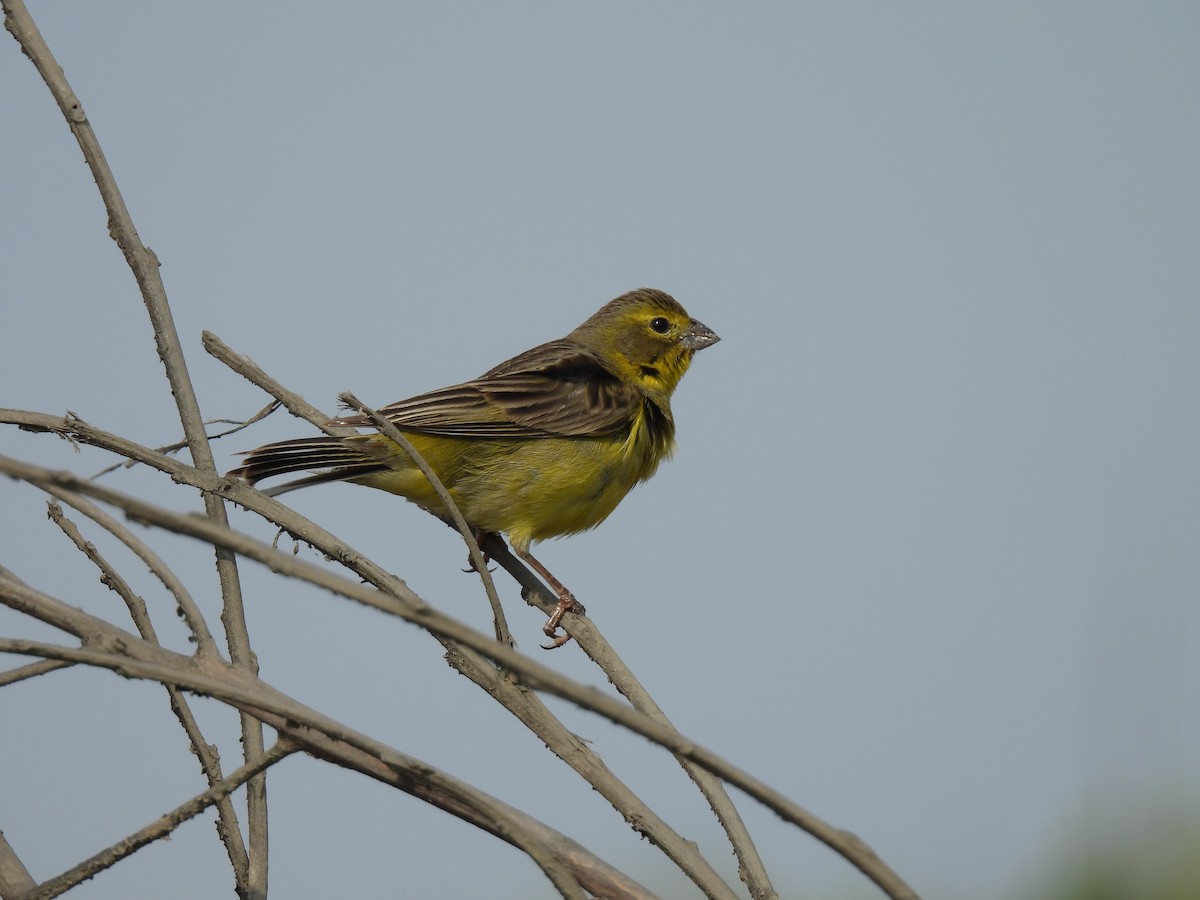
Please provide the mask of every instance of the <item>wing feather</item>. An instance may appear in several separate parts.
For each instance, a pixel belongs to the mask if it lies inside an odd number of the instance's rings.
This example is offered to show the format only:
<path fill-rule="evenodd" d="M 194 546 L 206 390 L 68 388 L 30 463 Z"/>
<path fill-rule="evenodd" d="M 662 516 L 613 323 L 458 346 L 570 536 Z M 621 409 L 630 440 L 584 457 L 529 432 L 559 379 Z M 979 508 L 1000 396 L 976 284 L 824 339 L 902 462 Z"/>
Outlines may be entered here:
<path fill-rule="evenodd" d="M 521 439 L 551 436 L 599 436 L 612 434 L 626 426 L 644 401 L 638 391 L 609 372 L 598 355 L 568 340 L 546 343 L 505 362 L 474 380 L 427 393 L 383 407 L 380 412 L 402 430 L 445 436 L 484 439 Z M 371 424 L 363 416 L 356 415 L 333 420 L 333 424 L 359 426 Z"/>

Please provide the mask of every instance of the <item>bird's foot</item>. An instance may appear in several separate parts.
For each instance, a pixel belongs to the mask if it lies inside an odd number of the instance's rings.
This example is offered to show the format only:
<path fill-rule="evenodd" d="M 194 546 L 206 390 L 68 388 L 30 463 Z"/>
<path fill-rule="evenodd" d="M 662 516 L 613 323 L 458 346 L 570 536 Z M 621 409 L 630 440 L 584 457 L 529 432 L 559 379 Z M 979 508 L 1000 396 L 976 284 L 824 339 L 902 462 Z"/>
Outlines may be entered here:
<path fill-rule="evenodd" d="M 550 650 L 559 648 L 571 640 L 571 635 L 564 630 L 561 635 L 557 633 L 564 615 L 569 612 L 578 615 L 584 615 L 586 611 L 585 607 L 568 591 L 564 589 L 560 594 L 557 606 L 543 627 L 543 632 L 552 639 L 550 644 L 540 645 L 544 649 Z"/>
<path fill-rule="evenodd" d="M 469 554 L 467 560 L 468 566 L 461 571 L 468 574 L 477 572 L 474 562 Z M 489 573 L 496 572 L 496 567 L 487 565 L 490 563 L 490 559 L 486 553 L 483 553 L 482 556 L 485 567 Z"/>
<path fill-rule="evenodd" d="M 476 544 L 480 549 L 480 553 L 485 567 L 489 573 L 495 571 L 495 567 L 489 567 L 490 559 L 489 555 L 482 549 L 482 545 L 489 535 L 485 532 L 477 529 L 473 532 Z M 472 555 L 469 552 L 467 562 L 468 567 L 462 571 L 469 574 L 477 571 Z"/>

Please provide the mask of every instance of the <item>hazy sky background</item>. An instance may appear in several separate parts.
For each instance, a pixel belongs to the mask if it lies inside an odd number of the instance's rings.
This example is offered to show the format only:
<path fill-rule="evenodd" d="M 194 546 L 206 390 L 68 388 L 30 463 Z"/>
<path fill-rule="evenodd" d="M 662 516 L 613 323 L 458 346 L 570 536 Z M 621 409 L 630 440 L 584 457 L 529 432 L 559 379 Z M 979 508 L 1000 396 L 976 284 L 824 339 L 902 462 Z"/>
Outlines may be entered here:
<path fill-rule="evenodd" d="M 330 413 L 345 388 L 376 406 L 475 375 L 533 344 L 563 335 L 611 297 L 643 284 L 668 290 L 724 339 L 698 358 L 675 398 L 680 453 L 594 533 L 542 546 L 539 556 L 564 580 L 682 730 L 868 842 L 926 897 L 1023 898 L 1097 829 L 1118 841 L 1163 817 L 1200 827 L 1200 553 L 1200 115 L 1200 6 L 1090 4 L 413 4 L 33 2 L 29 5 L 97 131 L 145 244 L 156 250 L 205 415 L 245 418 L 266 399 L 200 349 L 207 328 Z M 153 446 L 179 433 L 145 314 L 76 144 L 35 71 L 6 33 L 0 40 L 0 293 L 0 405 L 77 415 Z M 610 808 L 483 694 L 439 662 L 440 646 L 413 628 L 270 576 L 244 565 L 252 637 L 266 680 L 298 698 L 527 810 L 673 898 L 695 895 Z M 55 874 L 203 789 L 161 689 L 74 669 L 0 691 L 0 827 L 39 879 Z M 413 799 L 297 756 L 271 773 L 272 896 L 552 897 L 551 888 L 522 854 Z M 294 506 L 399 574 L 438 607 L 487 629 L 487 607 L 453 534 L 414 508 L 382 493 L 336 485 L 290 496 Z M 3 563 L 41 589 L 112 617 L 119 603 L 46 520 L 38 491 L 0 482 Z M 209 815 L 76 891 L 83 898 L 233 896 Z M 737 878 L 717 828 L 674 761 L 599 719 L 565 710 L 566 721 L 669 820 Z M 741 795 L 734 795 L 784 896 L 878 896 L 849 866 Z M 91 474 L 109 459 L 46 437 L 0 429 L 0 453 Z M 210 555 L 188 541 L 152 535 L 214 617 L 217 599 Z M 535 654 L 542 621 L 503 572 L 496 576 L 518 641 Z M 282 415 L 215 447 L 224 469 L 239 449 L 312 430 Z M 106 483 L 192 510 L 197 499 L 142 472 L 117 472 Z M 182 646 L 171 605 L 137 565 L 116 553 L 171 640 Z M 232 769 L 239 751 L 233 717 L 196 702 Z M 541 659 L 593 684 L 600 680 L 575 647 Z M 0 611 L 0 634 L 58 638 Z M 268 526 L 235 509 L 233 525 L 269 540 Z"/>

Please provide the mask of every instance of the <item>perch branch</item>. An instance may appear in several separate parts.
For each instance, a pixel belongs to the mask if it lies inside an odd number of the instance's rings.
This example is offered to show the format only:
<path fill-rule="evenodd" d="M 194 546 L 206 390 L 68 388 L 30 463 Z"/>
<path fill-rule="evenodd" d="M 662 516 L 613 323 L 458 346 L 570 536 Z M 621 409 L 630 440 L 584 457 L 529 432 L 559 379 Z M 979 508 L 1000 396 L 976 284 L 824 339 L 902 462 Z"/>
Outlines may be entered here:
<path fill-rule="evenodd" d="M 436 474 L 411 443 L 392 422 L 361 402 L 352 392 L 347 391 L 339 394 L 339 399 L 355 409 L 371 421 L 380 433 L 398 445 L 417 466 L 434 489 L 442 503 L 450 512 L 454 524 L 467 547 L 472 566 L 479 575 L 492 608 L 497 638 L 510 647 L 515 646 L 485 558 L 476 540 L 474 530 L 468 525 L 450 494 Z"/>
<path fill-rule="evenodd" d="M 52 483 L 122 508 L 136 520 L 202 540 L 263 563 L 276 573 L 303 579 L 345 597 L 395 615 L 470 648 L 519 676 L 529 686 L 555 695 L 609 719 L 694 762 L 753 797 L 780 816 L 839 853 L 893 898 L 913 898 L 917 895 L 857 836 L 832 826 L 746 772 L 672 728 L 564 676 L 430 607 L 398 579 L 381 572 L 387 592 L 346 579 L 317 565 L 293 557 L 245 535 L 217 526 L 208 520 L 171 512 L 130 496 L 86 482 L 69 473 L 55 472 L 0 456 L 0 471 L 36 483 Z M 218 491 L 234 502 L 274 519 L 279 513 L 303 521 L 301 517 L 246 485 L 182 467 L 181 479 L 202 489 Z M 323 531 L 314 525 L 304 538 L 335 559 L 345 552 L 345 544 L 325 547 L 312 536 Z M 54 608 L 48 614 L 56 618 L 61 614 Z"/>
<path fill-rule="evenodd" d="M 586 871 L 569 875 L 566 881 L 555 876 L 563 860 L 574 871 L 574 854 L 582 854 L 596 872 L 610 869 L 577 845 L 519 811 L 424 762 L 407 755 L 327 717 L 271 687 L 251 673 L 218 660 L 210 660 L 201 668 L 193 658 L 169 651 L 110 625 L 95 646 L 76 648 L 18 639 L 0 638 L 0 652 L 40 656 L 110 669 L 125 677 L 156 681 L 220 700 L 275 728 L 285 737 L 309 752 L 378 778 L 478 826 L 529 853 L 547 872 L 565 896 L 583 896 L 571 888 L 572 879 L 588 880 Z M 0 582 L 0 599 L 9 599 L 13 593 L 22 595 L 24 604 L 72 610 L 84 620 L 76 624 L 82 630 L 90 616 L 56 599 L 11 582 Z M 643 889 L 628 894 L 594 890 L 598 896 L 649 898 L 650 894 Z M 494 641 L 486 640 L 492 647 L 502 647 Z"/>

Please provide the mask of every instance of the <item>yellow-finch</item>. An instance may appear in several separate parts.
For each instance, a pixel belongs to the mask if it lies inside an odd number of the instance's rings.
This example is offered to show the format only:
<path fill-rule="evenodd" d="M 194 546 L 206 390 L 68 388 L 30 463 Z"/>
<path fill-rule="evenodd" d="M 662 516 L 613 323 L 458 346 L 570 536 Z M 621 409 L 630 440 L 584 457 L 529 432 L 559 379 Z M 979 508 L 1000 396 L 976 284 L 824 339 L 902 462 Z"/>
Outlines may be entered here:
<path fill-rule="evenodd" d="M 440 479 L 468 524 L 481 536 L 494 532 L 506 534 L 515 552 L 545 578 L 558 595 L 559 604 L 543 629 L 556 647 L 569 640 L 569 635 L 555 636 L 565 612 L 584 612 L 571 593 L 528 552 L 532 542 L 591 529 L 604 520 L 635 484 L 649 478 L 674 449 L 674 425 L 669 400 L 696 352 L 718 341 L 716 333 L 692 318 L 668 293 L 641 288 L 612 300 L 567 336 L 536 347 L 498 365 L 479 378 L 395 403 L 380 410 L 407 437 Z M 253 484 L 267 477 L 305 470 L 326 470 L 267 490 L 272 494 L 329 481 L 348 481 L 400 495 L 448 522 L 451 516 L 426 478 L 398 444 L 377 432 L 339 437 L 322 436 L 273 443 L 248 452 L 245 463 L 229 473 Z M 369 426 L 367 418 L 357 415 L 331 420 L 336 425 Z"/>

